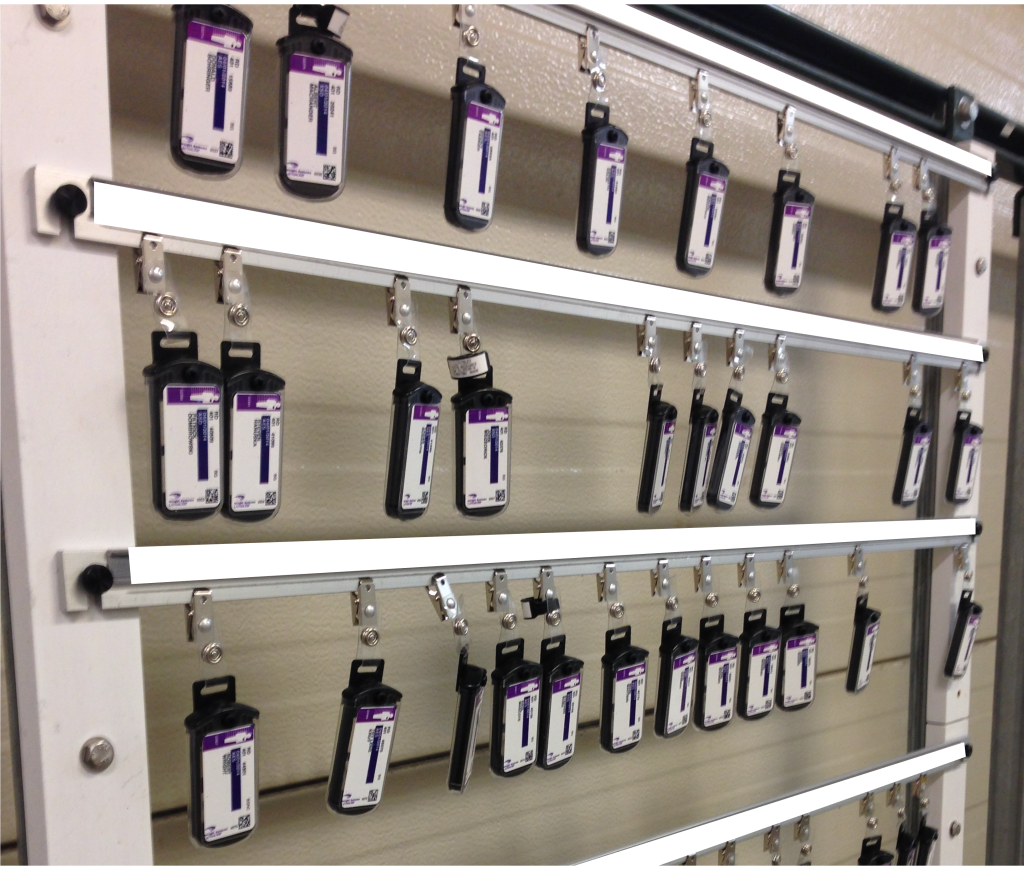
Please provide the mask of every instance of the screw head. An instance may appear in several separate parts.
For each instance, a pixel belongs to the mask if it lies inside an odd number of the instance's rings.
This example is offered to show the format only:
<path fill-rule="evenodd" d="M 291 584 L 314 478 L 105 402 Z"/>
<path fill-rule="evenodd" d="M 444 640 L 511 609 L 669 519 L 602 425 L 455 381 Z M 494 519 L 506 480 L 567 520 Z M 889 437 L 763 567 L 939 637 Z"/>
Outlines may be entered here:
<path fill-rule="evenodd" d="M 114 757 L 114 749 L 112 743 L 106 738 L 97 736 L 89 739 L 83 744 L 80 753 L 80 759 L 84 767 L 91 772 L 98 773 L 104 771 L 112 764 Z"/>
<path fill-rule="evenodd" d="M 56 28 L 65 25 L 71 14 L 70 6 L 66 4 L 43 4 L 38 7 L 43 21 L 50 26 Z"/>
<path fill-rule="evenodd" d="M 957 821 L 953 821 L 950 825 L 949 831 L 951 837 L 955 838 L 961 834 L 962 830 L 961 824 Z"/>
<path fill-rule="evenodd" d="M 217 642 L 211 642 L 202 648 L 201 659 L 205 662 L 211 664 L 217 664 L 223 659 L 224 653 L 222 648 Z"/>
<path fill-rule="evenodd" d="M 679 600 L 677 596 L 671 596 L 666 599 L 666 608 L 672 611 L 677 611 L 679 608 Z"/>
<path fill-rule="evenodd" d="M 599 70 L 592 73 L 592 84 L 595 90 L 599 92 L 603 91 L 606 86 L 606 74 L 602 71 Z"/>
<path fill-rule="evenodd" d="M 401 315 L 406 316 L 410 314 L 411 308 L 409 304 L 403 304 L 399 307 L 399 311 Z"/>
<path fill-rule="evenodd" d="M 970 400 L 971 396 L 971 390 L 964 390 L 960 392 L 960 397 L 962 401 L 966 401 Z"/>
<path fill-rule="evenodd" d="M 464 31 L 463 36 L 467 44 L 472 47 L 476 47 L 480 41 L 480 34 L 478 29 L 474 26 L 470 26 Z"/>
<path fill-rule="evenodd" d="M 547 618 L 548 623 L 552 626 L 559 626 L 562 620 L 560 610 L 555 609 L 548 613 Z"/>
<path fill-rule="evenodd" d="M 800 588 L 798 584 L 793 584 L 788 587 L 787 591 L 787 595 L 791 598 L 796 598 L 800 593 Z"/>
<path fill-rule="evenodd" d="M 878 821 L 877 817 L 869 817 L 867 820 L 867 827 L 870 829 L 876 829 L 878 825 Z"/>
<path fill-rule="evenodd" d="M 707 372 L 707 367 L 706 363 L 697 363 L 694 368 L 694 374 L 698 377 L 702 378 L 706 376 Z"/>
<path fill-rule="evenodd" d="M 480 338 L 477 334 L 473 333 L 471 334 L 466 334 L 463 338 L 463 346 L 466 351 L 470 353 L 476 353 L 480 351 L 482 344 Z"/>
<path fill-rule="evenodd" d="M 712 126 L 713 116 L 711 110 L 705 109 L 700 112 L 698 117 L 701 127 L 708 127 Z"/>
<path fill-rule="evenodd" d="M 372 617 L 376 612 L 375 606 L 372 604 L 368 604 L 364 609 L 364 614 L 369 617 Z"/>
<path fill-rule="evenodd" d="M 986 258 L 982 257 L 977 259 L 975 266 L 975 270 L 977 275 L 983 275 L 986 271 L 988 266 Z"/>
<path fill-rule="evenodd" d="M 242 284 L 239 278 L 232 278 L 228 284 L 228 288 L 231 292 L 236 293 L 240 292 L 242 288 Z"/>
<path fill-rule="evenodd" d="M 163 294 L 156 297 L 154 301 L 154 305 L 158 313 L 166 317 L 170 317 L 176 314 L 178 309 L 178 305 L 174 297 L 168 294 Z"/>
<path fill-rule="evenodd" d="M 800 853 L 802 856 L 806 856 L 810 855 L 812 848 L 811 844 L 803 844 L 800 849 Z"/>
<path fill-rule="evenodd" d="M 753 603 L 756 603 L 760 601 L 762 595 L 760 590 L 757 588 L 752 588 L 747 595 L 748 600 Z"/>
<path fill-rule="evenodd" d="M 517 622 L 515 614 L 506 614 L 502 616 L 501 623 L 503 627 L 508 630 L 515 629 Z"/>
<path fill-rule="evenodd" d="M 503 604 L 507 602 L 509 596 L 503 592 L 498 595 L 498 600 L 499 604 Z"/>
<path fill-rule="evenodd" d="M 922 200 L 926 203 L 932 202 L 935 198 L 935 189 L 929 186 L 922 191 Z"/>
<path fill-rule="evenodd" d="M 372 647 L 377 645 L 379 641 L 379 633 L 375 628 L 367 627 L 362 630 L 360 636 L 362 642 L 368 646 Z"/>
<path fill-rule="evenodd" d="M 619 619 L 623 617 L 624 613 L 624 608 L 623 604 L 615 602 L 611 605 L 609 611 L 613 618 Z"/>
<path fill-rule="evenodd" d="M 911 386 L 909 391 L 910 395 L 915 397 L 921 395 L 921 386 L 916 384 Z"/>
<path fill-rule="evenodd" d="M 964 574 L 964 581 L 971 581 L 974 576 L 973 570 L 967 570 Z"/>
<path fill-rule="evenodd" d="M 737 380 L 742 380 L 745 373 L 745 369 L 744 365 L 736 365 L 733 370 L 733 377 Z"/>
<path fill-rule="evenodd" d="M 198 624 L 198 629 L 203 632 L 206 632 L 212 629 L 212 620 L 208 617 L 207 617 L 200 620 Z"/>
<path fill-rule="evenodd" d="M 462 322 L 467 325 L 471 323 L 472 319 L 472 316 L 470 312 L 464 312 L 462 316 Z"/>
<path fill-rule="evenodd" d="M 465 14 L 469 17 L 473 17 L 475 14 L 475 5 L 471 4 L 467 4 L 464 8 L 465 8 Z"/>
<path fill-rule="evenodd" d="M 405 326 L 400 332 L 400 336 L 404 344 L 410 346 L 415 345 L 418 339 L 418 334 L 415 328 L 411 326 Z"/>
<path fill-rule="evenodd" d="M 707 606 L 714 608 L 718 606 L 719 602 L 719 598 L 717 594 L 713 592 L 706 595 L 705 601 Z"/>
<path fill-rule="evenodd" d="M 228 314 L 230 319 L 236 326 L 241 327 L 247 326 L 250 320 L 250 314 L 247 307 L 237 304 L 230 307 Z"/>
<path fill-rule="evenodd" d="M 957 106 L 957 117 L 961 127 L 966 128 L 977 119 L 979 110 L 977 102 L 965 94 L 959 100 Z"/>
<path fill-rule="evenodd" d="M 157 283 L 163 280 L 165 274 L 163 268 L 159 266 L 154 266 L 149 269 L 148 274 L 151 281 Z"/>
<path fill-rule="evenodd" d="M 468 635 L 469 631 L 468 623 L 465 619 L 461 618 L 454 621 L 453 627 L 456 634 L 462 636 Z"/>
<path fill-rule="evenodd" d="M 456 601 L 451 596 L 445 600 L 445 606 L 450 609 L 456 607 Z"/>
<path fill-rule="evenodd" d="M 787 144 L 784 149 L 785 157 L 791 160 L 796 158 L 799 152 L 798 147 L 794 144 Z"/>
<path fill-rule="evenodd" d="M 787 370 L 783 369 L 776 372 L 775 377 L 776 381 L 782 384 L 786 384 L 789 380 L 789 374 Z"/>

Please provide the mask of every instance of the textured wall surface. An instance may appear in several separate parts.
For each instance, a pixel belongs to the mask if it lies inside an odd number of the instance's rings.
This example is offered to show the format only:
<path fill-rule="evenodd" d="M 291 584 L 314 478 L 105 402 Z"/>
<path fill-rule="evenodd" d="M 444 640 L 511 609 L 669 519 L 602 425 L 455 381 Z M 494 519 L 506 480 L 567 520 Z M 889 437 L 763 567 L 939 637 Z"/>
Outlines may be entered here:
<path fill-rule="evenodd" d="M 573 242 L 586 82 L 576 70 L 576 38 L 506 8 L 483 7 L 481 57 L 508 104 L 494 223 L 483 234 L 467 235 L 444 222 L 442 202 L 456 41 L 447 6 L 354 6 L 343 39 L 355 52 L 346 190 L 331 203 L 310 203 L 287 194 L 276 180 L 278 57 L 273 41 L 286 31 L 287 6 L 240 7 L 255 20 L 242 169 L 229 180 L 211 180 L 180 170 L 168 148 L 173 29 L 168 7 L 116 7 L 108 13 L 115 180 L 328 222 L 849 318 L 920 329 L 924 321 L 909 310 L 886 317 L 869 308 L 884 193 L 881 156 L 804 126 L 799 127 L 803 184 L 818 197 L 804 283 L 792 298 L 771 298 L 761 283 L 779 152 L 773 114 L 713 90 L 716 152 L 732 171 L 715 270 L 700 281 L 676 272 L 674 254 L 693 119 L 687 110 L 689 80 L 610 51 L 611 118 L 631 136 L 619 248 L 602 262 L 578 252 Z M 183 721 L 199 666 L 185 640 L 181 608 L 149 609 L 143 615 L 147 706 L 156 857 L 162 863 L 558 863 L 576 860 L 905 752 L 913 560 L 911 553 L 870 556 L 871 601 L 885 616 L 871 685 L 855 698 L 843 690 L 856 585 L 841 558 L 804 561 L 800 568 L 809 618 L 821 624 L 819 697 L 808 710 L 661 742 L 649 718 L 641 747 L 624 756 L 602 753 L 593 727 L 581 731 L 577 758 L 565 769 L 507 780 L 490 777 L 482 750 L 467 795 L 450 796 L 443 786 L 454 699 L 452 639 L 419 589 L 379 593 L 388 681 L 405 693 L 384 803 L 372 815 L 338 820 L 324 808 L 324 785 L 298 786 L 327 776 L 340 696 L 356 646 L 346 597 L 328 596 L 217 605 L 217 620 L 242 700 L 260 708 L 261 786 L 283 789 L 263 801 L 261 827 L 247 843 L 226 851 L 200 853 L 189 844 L 183 813 L 188 787 Z M 151 508 L 148 414 L 142 376 L 154 324 L 148 300 L 135 294 L 131 254 L 121 253 L 121 293 L 137 540 L 142 545 L 907 518 L 889 502 L 906 399 L 899 364 L 793 350 L 791 405 L 805 420 L 786 504 L 770 513 L 742 501 L 729 516 L 705 508 L 691 518 L 675 510 L 685 452 L 675 451 L 665 507 L 651 519 L 634 512 L 648 390 L 630 326 L 479 304 L 476 316 L 500 386 L 514 394 L 512 505 L 502 516 L 480 522 L 461 517 L 453 507 L 453 417 L 443 404 L 431 507 L 425 517 L 405 526 L 384 516 L 383 499 L 394 352 L 382 289 L 255 269 L 248 271 L 264 365 L 288 381 L 282 508 L 272 521 L 243 526 L 219 517 L 187 524 L 166 521 Z M 1024 33 L 1021 7 L 825 7 L 799 7 L 799 13 L 929 76 L 958 82 L 1011 116 L 1024 117 Z M 996 184 L 992 298 L 977 597 L 987 608 L 975 661 L 966 859 L 982 862 L 1007 419 L 1000 397 L 1009 391 L 1015 244 L 1008 231 L 1012 186 Z M 587 661 L 580 723 L 597 721 L 605 611 L 596 602 L 593 578 L 564 578 L 559 585 L 571 653 Z M 223 320 L 213 263 L 170 257 L 170 266 L 203 359 L 216 362 Z M 443 298 L 418 296 L 424 377 L 450 396 L 444 358 L 456 351 Z M 814 819 L 814 862 L 851 862 L 858 852 L 864 823 L 853 805 Z M 645 573 L 621 576 L 635 643 L 657 652 L 662 608 L 651 599 Z M 477 661 L 489 665 L 499 630 L 479 585 L 464 589 Z M 680 333 L 662 338 L 666 400 L 688 409 L 691 382 Z M 748 406 L 760 416 L 770 383 L 765 346 L 757 346 L 744 386 Z M 730 566 L 715 571 L 729 628 L 739 630 L 745 605 Z M 723 340 L 709 340 L 708 397 L 719 407 L 727 384 Z M 684 631 L 694 635 L 702 609 L 686 573 L 673 574 L 683 600 Z M 758 572 L 773 617 L 783 601 L 769 565 Z M 767 862 L 753 840 L 741 846 L 738 862 Z M 439 821 L 467 821 L 458 840 L 443 834 Z M 528 651 L 538 650 L 542 627 L 525 625 Z M 886 808 L 881 830 L 891 846 L 897 825 Z M 920 199 L 906 190 L 907 212 L 916 220 Z M 601 799 L 617 796 L 613 827 Z M 513 596 L 528 596 L 529 583 L 514 582 Z"/>

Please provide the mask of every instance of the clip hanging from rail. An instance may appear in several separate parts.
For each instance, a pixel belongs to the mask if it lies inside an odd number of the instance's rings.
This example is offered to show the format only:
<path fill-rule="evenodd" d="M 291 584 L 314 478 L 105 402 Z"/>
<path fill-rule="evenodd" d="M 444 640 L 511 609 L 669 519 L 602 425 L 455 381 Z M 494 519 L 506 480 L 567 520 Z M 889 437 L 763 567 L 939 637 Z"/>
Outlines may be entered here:
<path fill-rule="evenodd" d="M 375 650 L 380 641 L 380 634 L 375 585 L 371 578 L 360 578 L 356 590 L 350 594 L 353 626 L 361 628 L 358 638 L 357 659 L 381 658 L 380 653 Z"/>
<path fill-rule="evenodd" d="M 713 117 L 711 109 L 708 75 L 706 70 L 698 69 L 695 76 L 691 82 L 691 112 L 696 115 L 698 126 L 698 139 L 711 141 L 711 129 Z"/>
<path fill-rule="evenodd" d="M 680 602 L 669 573 L 668 559 L 658 559 L 655 569 L 651 570 L 650 576 L 652 596 L 661 597 L 665 600 L 665 608 L 667 616 L 679 610 Z"/>
<path fill-rule="evenodd" d="M 719 849 L 718 856 L 718 865 L 723 866 L 733 866 L 736 862 L 736 841 L 728 841 Z"/>
<path fill-rule="evenodd" d="M 772 866 L 778 866 L 782 864 L 781 849 L 781 825 L 774 825 L 771 829 L 764 834 L 763 843 L 763 852 L 770 852 L 770 861 Z"/>
<path fill-rule="evenodd" d="M 624 618 L 625 612 L 624 604 L 620 601 L 617 579 L 617 572 L 615 563 L 605 563 L 602 572 L 597 575 L 597 581 L 598 601 L 608 603 L 609 626 L 618 626 Z"/>
<path fill-rule="evenodd" d="M 452 590 L 450 583 L 444 573 L 436 573 L 425 588 L 438 615 L 442 622 L 451 621 L 457 649 L 468 648 L 470 641 L 470 631 L 468 620 L 464 614 L 461 598 L 456 597 Z"/>
<path fill-rule="evenodd" d="M 501 629 L 500 641 L 504 642 L 508 639 L 515 638 L 514 632 L 517 626 L 516 607 L 509 590 L 507 574 L 504 569 L 496 569 L 486 587 L 488 612 L 498 612 Z"/>
<path fill-rule="evenodd" d="M 197 644 L 201 661 L 209 665 L 217 665 L 223 660 L 224 650 L 217 637 L 213 612 L 213 595 L 211 589 L 201 588 L 193 591 L 189 604 L 185 606 L 188 641 Z"/>
<path fill-rule="evenodd" d="M 785 334 L 778 334 L 775 343 L 769 351 L 769 370 L 774 373 L 775 381 L 779 386 L 785 386 L 789 382 L 790 374 L 790 368 Z M 783 392 L 787 389 L 782 387 L 775 387 L 775 393 Z"/>
<path fill-rule="evenodd" d="M 218 265 L 218 302 L 225 306 L 224 341 L 235 342 L 247 341 L 252 312 L 250 292 L 244 271 L 241 250 L 225 246 L 222 252 L 222 257 Z"/>
<path fill-rule="evenodd" d="M 707 372 L 707 359 L 706 346 L 703 336 L 703 325 L 699 322 L 692 322 L 689 331 L 684 332 L 684 337 L 686 361 L 694 365 L 694 388 L 699 387 L 706 376 Z"/>
<path fill-rule="evenodd" d="M 891 202 L 895 202 L 897 196 L 902 187 L 902 181 L 900 177 L 900 168 L 899 150 L 894 145 L 884 159 L 884 177 L 887 184 L 888 195 Z"/>
<path fill-rule="evenodd" d="M 856 545 L 853 552 L 848 557 L 848 576 L 860 576 L 859 587 L 862 593 L 867 590 L 868 580 L 866 565 L 866 558 L 861 545 Z"/>
<path fill-rule="evenodd" d="M 782 147 L 785 160 L 793 161 L 797 158 L 799 151 L 796 141 L 795 124 L 796 110 L 792 105 L 788 105 L 777 115 L 777 134 L 778 144 Z"/>
<path fill-rule="evenodd" d="M 657 331 L 656 317 L 647 314 L 642 323 L 637 325 L 637 355 L 648 359 L 648 381 L 650 385 L 662 385 L 661 370 L 660 341 Z"/>
<path fill-rule="evenodd" d="M 980 373 L 981 369 L 981 365 L 977 363 L 971 363 L 963 362 L 957 372 L 956 380 L 954 389 L 958 396 L 960 410 L 967 410 L 972 396 L 971 383 L 972 378 Z"/>
<path fill-rule="evenodd" d="M 523 616 L 525 620 L 530 620 L 545 615 L 545 638 L 550 638 L 562 622 L 562 614 L 555 586 L 553 571 L 550 566 L 541 566 L 538 577 L 534 581 L 534 597 L 522 598 Z"/>
<path fill-rule="evenodd" d="M 929 214 L 936 208 L 936 192 L 931 179 L 929 164 L 927 158 L 922 158 L 920 164 L 915 170 L 915 189 L 919 191 L 922 202 L 922 211 Z"/>
<path fill-rule="evenodd" d="M 746 596 L 749 602 L 756 604 L 760 601 L 762 594 L 757 584 L 755 561 L 755 553 L 746 553 L 741 563 L 737 565 L 737 569 L 738 587 L 747 589 Z"/>
<path fill-rule="evenodd" d="M 454 4 L 454 17 L 453 26 L 458 29 L 459 37 L 459 43 L 458 48 L 459 54 L 474 52 L 481 42 L 481 33 L 478 22 L 478 14 L 479 8 L 477 4 Z M 478 57 L 470 56 L 470 60 L 477 61 Z"/>
<path fill-rule="evenodd" d="M 590 84 L 590 93 L 589 102 L 596 103 L 608 103 L 607 97 L 603 95 L 607 85 L 605 52 L 600 40 L 600 35 L 596 28 L 587 25 L 585 34 L 579 37 L 579 70 L 589 76 Z"/>
<path fill-rule="evenodd" d="M 416 325 L 416 309 L 413 301 L 408 277 L 395 275 L 391 287 L 386 289 L 388 324 L 397 328 L 397 354 L 399 360 L 419 360 L 418 341 L 418 331 Z"/>
<path fill-rule="evenodd" d="M 923 376 L 917 355 L 912 355 L 903 365 L 903 384 L 909 386 L 909 394 L 908 407 L 920 409 L 923 401 Z"/>
<path fill-rule="evenodd" d="M 719 604 L 719 596 L 713 589 L 713 578 L 711 566 L 711 557 L 702 555 L 698 565 L 694 567 L 694 580 L 695 592 L 705 594 L 705 607 L 713 609 L 717 608 Z"/>
<path fill-rule="evenodd" d="M 154 314 L 158 324 L 168 334 L 187 330 L 187 322 L 182 313 L 177 294 L 170 279 L 164 252 L 163 236 L 143 233 L 136 260 L 137 291 L 152 297 Z"/>
<path fill-rule="evenodd" d="M 726 339 L 726 352 L 727 364 L 732 370 L 732 374 L 729 387 L 737 389 L 745 374 L 745 363 L 752 353 L 753 349 L 745 343 L 745 329 L 736 327 L 732 337 Z"/>
<path fill-rule="evenodd" d="M 482 350 L 482 343 L 476 327 L 471 289 L 467 286 L 459 286 L 455 296 L 450 299 L 450 325 L 452 334 L 457 334 L 459 338 L 459 356 L 449 357 L 448 362 L 451 377 L 458 380 L 486 375 L 489 369 L 489 361 L 487 353 Z"/>
<path fill-rule="evenodd" d="M 787 585 L 787 597 L 794 599 L 800 595 L 799 576 L 799 569 L 795 564 L 793 551 L 788 550 L 783 552 L 783 557 L 778 562 L 778 583 Z"/>
<path fill-rule="evenodd" d="M 811 855 L 812 851 L 811 836 L 811 824 L 810 815 L 803 815 L 794 825 L 794 840 L 801 843 L 798 865 L 811 865 Z"/>

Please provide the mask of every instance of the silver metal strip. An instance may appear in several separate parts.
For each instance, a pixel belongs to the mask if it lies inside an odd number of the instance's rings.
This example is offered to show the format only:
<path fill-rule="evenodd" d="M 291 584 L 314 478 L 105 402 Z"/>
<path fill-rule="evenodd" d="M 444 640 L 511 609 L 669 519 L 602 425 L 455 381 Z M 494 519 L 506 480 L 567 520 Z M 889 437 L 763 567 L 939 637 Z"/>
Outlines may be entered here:
<path fill-rule="evenodd" d="M 705 334 L 731 338 L 737 326 L 744 328 L 747 340 L 773 346 L 779 333 L 787 336 L 787 345 L 904 362 L 914 353 L 922 364 L 958 369 L 964 361 L 977 364 L 983 361 L 983 347 L 975 342 L 818 315 L 588 272 L 331 225 L 281 215 L 139 189 L 96 180 L 93 184 L 94 223 L 82 231 L 92 238 L 104 236 L 93 227 L 162 235 L 165 252 L 218 260 L 225 243 L 242 250 L 247 265 L 315 275 L 386 287 L 391 285 L 396 274 L 408 277 L 412 291 L 453 296 L 459 286 L 470 286 L 475 300 L 636 324 L 653 314 L 662 328 L 688 332 L 694 321 L 701 323 Z"/>
<path fill-rule="evenodd" d="M 633 6 L 594 3 L 569 6 L 515 5 L 510 8 L 577 34 L 584 34 L 588 26 L 599 30 L 602 44 L 694 79 L 699 69 L 708 71 L 711 86 L 777 112 L 792 104 L 800 124 L 809 124 L 887 155 L 896 146 L 903 161 L 917 167 L 924 157 L 933 171 L 979 190 L 986 190 L 993 173 L 992 163 L 925 132 L 643 11 Z M 681 101 L 680 112 L 688 111 L 689 106 Z"/>

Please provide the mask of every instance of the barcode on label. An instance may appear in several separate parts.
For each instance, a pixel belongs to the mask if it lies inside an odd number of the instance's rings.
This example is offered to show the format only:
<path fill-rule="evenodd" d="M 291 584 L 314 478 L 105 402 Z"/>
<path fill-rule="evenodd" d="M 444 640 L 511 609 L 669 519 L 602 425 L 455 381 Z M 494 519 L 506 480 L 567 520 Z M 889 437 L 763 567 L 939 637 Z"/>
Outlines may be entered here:
<path fill-rule="evenodd" d="M 501 489 L 496 491 L 495 496 L 495 501 L 501 502 L 506 499 L 506 489 Z"/>
<path fill-rule="evenodd" d="M 337 178 L 337 167 L 333 165 L 329 165 L 325 164 L 323 167 L 323 179 L 326 181 L 335 181 Z"/>
<path fill-rule="evenodd" d="M 526 762 L 532 762 L 534 758 L 534 750 L 528 750 L 525 755 Z"/>
<path fill-rule="evenodd" d="M 368 799 L 371 803 L 379 801 L 379 789 L 373 789 L 368 792 Z"/>
<path fill-rule="evenodd" d="M 267 507 L 271 507 L 276 506 L 277 502 L 277 493 L 274 491 L 268 491 L 265 495 L 265 503 Z"/>
<path fill-rule="evenodd" d="M 489 215 L 490 204 L 484 201 L 481 205 L 480 210 L 482 215 L 485 216 Z"/>
<path fill-rule="evenodd" d="M 205 491 L 205 503 L 217 503 L 219 500 L 219 488 L 207 488 Z"/>
<path fill-rule="evenodd" d="M 245 829 L 251 827 L 251 815 L 246 815 L 238 817 L 238 829 Z"/>
<path fill-rule="evenodd" d="M 231 771 L 231 758 L 230 752 L 223 754 L 222 763 L 222 774 L 228 775 Z"/>
<path fill-rule="evenodd" d="M 219 146 L 219 156 L 230 158 L 233 157 L 234 142 L 220 141 Z"/>

